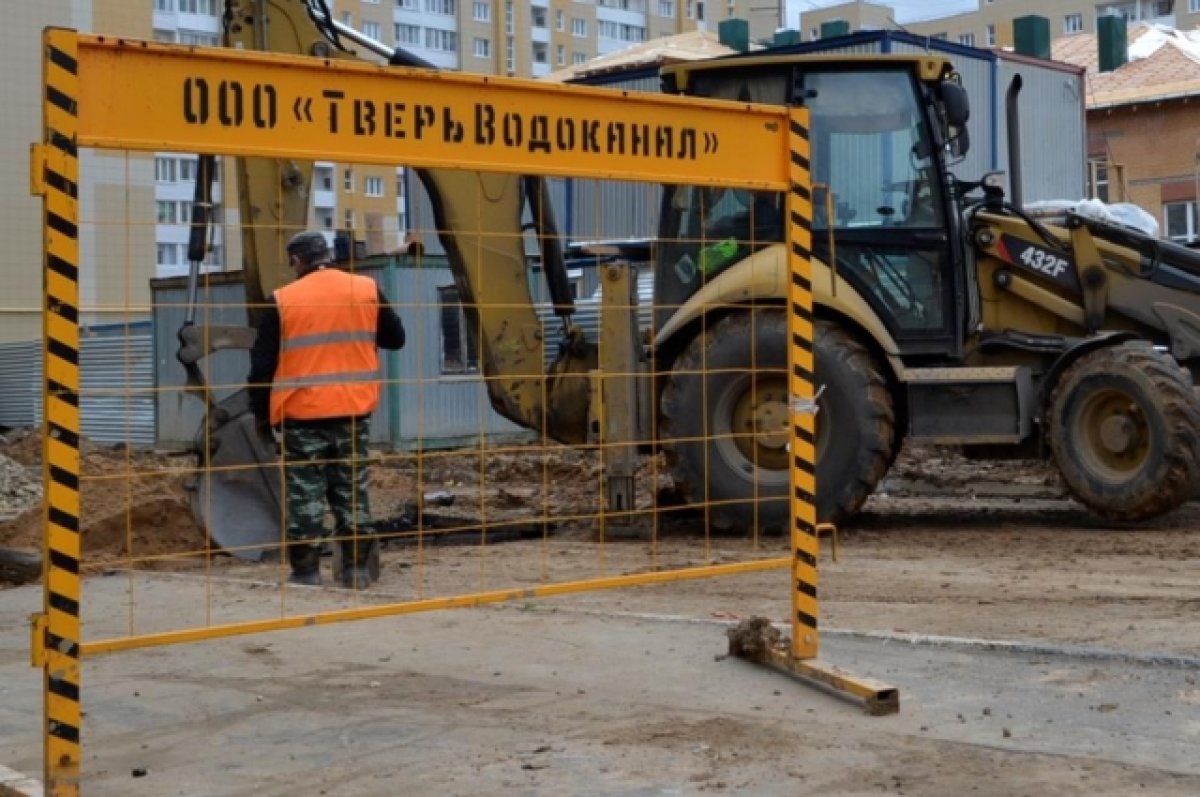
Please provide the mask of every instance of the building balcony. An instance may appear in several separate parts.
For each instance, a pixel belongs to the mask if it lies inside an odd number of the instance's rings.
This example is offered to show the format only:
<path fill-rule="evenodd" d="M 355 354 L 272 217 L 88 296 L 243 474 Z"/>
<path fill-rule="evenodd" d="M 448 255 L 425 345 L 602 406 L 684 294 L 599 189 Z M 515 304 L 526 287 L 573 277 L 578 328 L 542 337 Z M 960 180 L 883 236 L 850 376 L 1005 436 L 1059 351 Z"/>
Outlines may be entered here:
<path fill-rule="evenodd" d="M 314 190 L 312 195 L 314 207 L 327 209 L 336 207 L 336 192 L 332 190 Z"/>

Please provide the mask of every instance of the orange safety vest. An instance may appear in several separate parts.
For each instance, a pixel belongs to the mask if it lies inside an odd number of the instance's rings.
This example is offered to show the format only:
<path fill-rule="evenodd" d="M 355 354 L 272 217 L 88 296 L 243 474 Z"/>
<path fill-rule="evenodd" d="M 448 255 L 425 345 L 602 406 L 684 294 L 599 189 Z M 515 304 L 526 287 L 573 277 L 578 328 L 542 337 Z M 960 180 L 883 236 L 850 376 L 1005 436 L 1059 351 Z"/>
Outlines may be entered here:
<path fill-rule="evenodd" d="M 272 388 L 270 407 L 272 424 L 278 425 L 285 420 L 307 420 L 367 415 L 376 408 L 380 395 L 376 335 L 379 306 L 377 284 L 369 277 L 352 275 L 334 268 L 322 268 L 274 292 L 280 318 L 280 354 Z"/>

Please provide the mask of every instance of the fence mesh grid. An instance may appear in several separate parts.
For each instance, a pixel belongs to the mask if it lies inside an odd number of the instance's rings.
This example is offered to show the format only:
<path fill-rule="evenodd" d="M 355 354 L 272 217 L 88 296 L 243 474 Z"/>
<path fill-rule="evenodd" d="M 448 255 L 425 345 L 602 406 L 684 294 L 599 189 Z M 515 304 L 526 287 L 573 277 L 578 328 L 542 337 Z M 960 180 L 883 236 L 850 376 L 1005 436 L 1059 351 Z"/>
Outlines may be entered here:
<path fill-rule="evenodd" d="M 330 515 L 322 562 L 326 585 L 319 591 L 287 584 L 285 474 L 290 460 L 226 458 L 228 428 L 240 422 L 250 363 L 246 348 L 218 349 L 198 361 L 215 406 L 206 411 L 203 393 L 187 387 L 176 335 L 191 316 L 204 347 L 263 307 L 248 301 L 245 273 L 236 268 L 243 237 L 233 159 L 223 159 L 215 219 L 194 302 L 189 301 L 185 260 L 197 156 L 181 153 L 105 155 L 107 183 L 83 181 L 81 206 L 82 454 L 80 463 L 82 572 L 117 574 L 127 582 L 124 616 L 83 614 L 85 640 L 118 640 L 346 608 L 777 558 L 788 550 L 786 320 L 779 301 L 706 303 L 674 341 L 656 350 L 655 334 L 726 265 L 780 246 L 778 194 L 671 187 L 680 235 L 634 255 L 560 234 L 555 243 L 567 252 L 565 277 L 576 307 L 571 315 L 555 315 L 535 234 L 514 220 L 510 230 L 440 229 L 413 174 L 352 163 L 317 169 L 315 181 L 335 173 L 337 206 L 371 219 L 372 230 L 357 229 L 343 269 L 374 278 L 404 323 L 408 340 L 399 352 L 380 351 L 380 405 L 371 418 L 370 448 L 353 456 L 352 468 L 368 470 L 371 522 L 348 530 L 381 542 L 378 580 L 364 591 L 338 589 L 339 546 Z M 625 190 L 656 206 L 662 187 L 580 180 L 575 192 L 594 192 L 588 240 L 617 238 L 621 203 L 601 202 L 601 195 Z M 363 193 L 381 173 L 413 193 L 410 230 L 382 230 Z M 520 286 L 498 286 L 489 258 L 491 251 L 526 251 Z M 553 380 L 554 360 L 571 345 L 587 347 L 583 371 Z M 192 594 L 184 610 L 165 613 L 153 594 L 164 589 Z M 442 244 L 469 239 L 479 253 L 455 263 Z M 616 436 L 605 407 L 643 417 Z M 276 261 L 259 264 L 263 294 L 285 273 Z M 13 522 L 32 541 L 41 524 L 33 511 Z M 329 220 L 315 207 L 304 226 L 289 227 L 277 240 Z M 516 395 L 532 403 L 509 408 L 507 419 L 493 409 Z M 93 361 L 86 342 L 102 337 L 108 348 Z M 621 338 L 607 339 L 622 324 L 637 326 Z M 506 355 L 505 346 L 524 348 L 524 360 Z M 568 401 L 551 395 L 576 382 Z M 609 285 L 629 297 L 602 298 Z M 537 328 L 510 331 L 531 318 Z M 781 268 L 781 258 L 753 268 Z M 123 201 L 88 202 L 103 194 Z"/>

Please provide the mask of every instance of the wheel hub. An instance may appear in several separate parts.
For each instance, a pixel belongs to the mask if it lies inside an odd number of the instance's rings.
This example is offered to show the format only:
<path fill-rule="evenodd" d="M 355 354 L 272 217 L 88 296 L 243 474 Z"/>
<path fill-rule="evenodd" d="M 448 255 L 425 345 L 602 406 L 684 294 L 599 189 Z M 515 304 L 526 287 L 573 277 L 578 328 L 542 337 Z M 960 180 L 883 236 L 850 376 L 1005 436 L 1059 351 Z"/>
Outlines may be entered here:
<path fill-rule="evenodd" d="M 1130 451 L 1136 440 L 1136 431 L 1134 421 L 1128 414 L 1119 414 L 1104 419 L 1101 423 L 1098 436 L 1099 442 L 1110 452 L 1114 454 L 1124 454 Z"/>
<path fill-rule="evenodd" d="M 786 382 L 781 379 L 766 378 L 747 385 L 733 403 L 730 421 L 733 433 L 733 442 L 739 454 L 748 463 L 755 463 L 762 468 L 777 470 L 787 468 L 787 449 L 789 441 L 788 412 Z"/>
<path fill-rule="evenodd" d="M 788 408 L 786 402 L 773 399 L 761 402 L 754 410 L 754 418 L 755 436 L 757 444 L 767 449 L 781 449 L 786 447 L 789 438 L 788 421 Z"/>
<path fill-rule="evenodd" d="M 1093 468 L 1122 480 L 1131 477 L 1140 470 L 1149 454 L 1150 436 L 1147 420 L 1141 406 L 1121 391 L 1109 390 L 1096 393 L 1085 403 L 1078 417 L 1076 433 L 1081 443 L 1081 453 L 1090 461 Z"/>

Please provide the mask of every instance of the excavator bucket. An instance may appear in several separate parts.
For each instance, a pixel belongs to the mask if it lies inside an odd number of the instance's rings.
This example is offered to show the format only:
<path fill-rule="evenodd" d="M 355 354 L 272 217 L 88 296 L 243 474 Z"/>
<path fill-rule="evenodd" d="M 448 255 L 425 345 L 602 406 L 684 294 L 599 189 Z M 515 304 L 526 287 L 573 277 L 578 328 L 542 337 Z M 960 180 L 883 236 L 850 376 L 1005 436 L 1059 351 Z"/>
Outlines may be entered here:
<path fill-rule="evenodd" d="M 195 446 L 201 471 L 190 486 L 191 509 L 196 521 L 206 530 L 213 544 L 241 559 L 259 561 L 277 558 L 283 537 L 281 531 L 281 474 L 276 447 L 258 434 L 245 391 L 240 391 L 221 401 L 197 434 Z"/>

